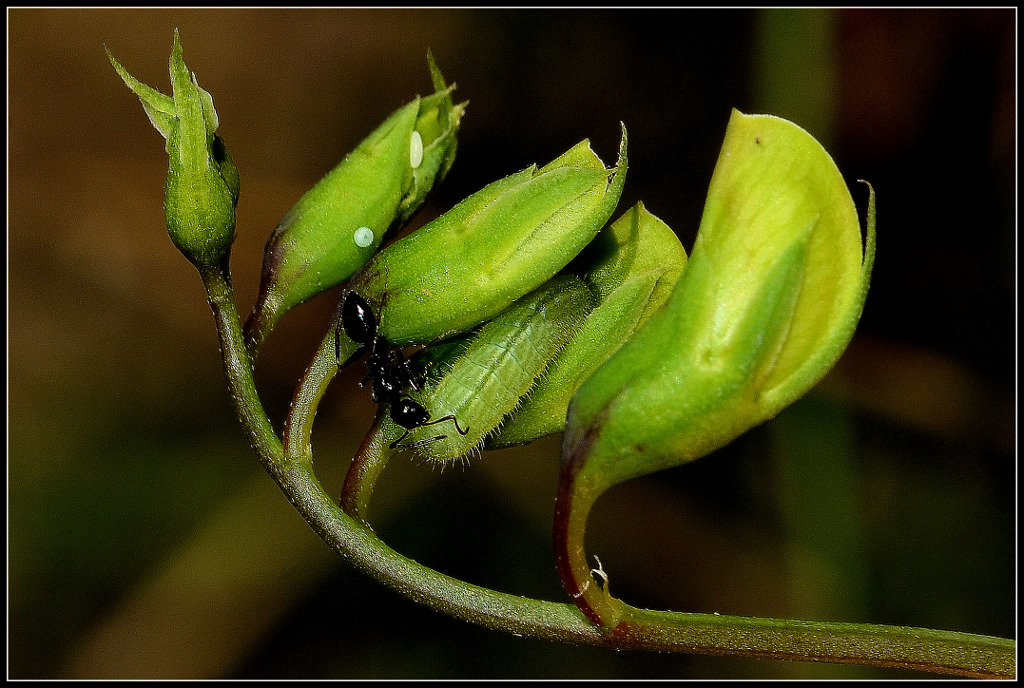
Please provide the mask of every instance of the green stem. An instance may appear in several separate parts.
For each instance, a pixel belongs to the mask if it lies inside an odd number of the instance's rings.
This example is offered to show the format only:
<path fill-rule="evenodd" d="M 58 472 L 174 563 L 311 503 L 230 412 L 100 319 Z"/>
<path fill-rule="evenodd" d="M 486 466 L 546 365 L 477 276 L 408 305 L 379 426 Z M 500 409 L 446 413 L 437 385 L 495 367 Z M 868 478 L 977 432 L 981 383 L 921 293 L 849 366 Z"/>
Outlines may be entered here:
<path fill-rule="evenodd" d="M 990 637 L 905 627 L 794 621 L 640 610 L 616 601 L 620 613 L 617 625 L 610 631 L 590 622 L 575 605 L 529 599 L 474 586 L 420 565 L 387 547 L 367 525 L 347 514 L 327 496 L 313 472 L 308 437 L 316 405 L 335 372 L 333 344 L 321 346 L 296 395 L 288 426 L 288 451 L 276 435 L 256 393 L 252 363 L 245 343 L 225 261 L 221 270 L 201 272 L 220 336 L 226 377 L 237 412 L 262 463 L 298 511 L 324 541 L 368 575 L 413 600 L 451 616 L 490 628 L 537 638 L 617 649 L 668 651 L 888 666 L 980 677 L 1015 677 L 1015 641 Z"/>
<path fill-rule="evenodd" d="M 312 464 L 311 434 L 314 418 L 320 400 L 338 371 L 334 328 L 331 328 L 322 341 L 293 398 L 285 424 L 284 439 L 285 457 L 287 461 L 302 461 Z M 350 339 L 344 338 L 341 343 L 343 359 L 355 351 L 354 346 L 349 350 Z"/>
<path fill-rule="evenodd" d="M 597 572 L 588 565 L 583 544 L 586 522 L 592 506 L 600 492 L 591 490 L 581 490 L 577 480 L 566 480 L 563 473 L 556 499 L 553 533 L 554 554 L 558 571 L 566 591 L 586 617 L 596 624 L 613 629 L 629 608 L 610 595 L 608 580 L 603 580 L 599 586 L 592 574 Z"/>
<path fill-rule="evenodd" d="M 624 605 L 625 617 L 613 631 L 613 636 L 623 639 L 623 646 L 641 646 L 645 649 L 680 652 L 684 651 L 713 654 L 733 654 L 752 657 L 828 662 L 909 669 L 982 678 L 1012 678 L 1016 676 L 1014 640 L 955 632 L 900 626 L 773 619 L 641 610 Z"/>
<path fill-rule="evenodd" d="M 355 352 L 357 345 L 347 336 L 336 341 L 333 327 L 323 339 L 294 396 L 285 425 L 284 444 L 285 457 L 289 461 L 302 460 L 312 464 L 311 438 L 312 426 L 320 400 L 338 371 L 338 359 L 346 360 Z M 366 524 L 370 496 L 377 477 L 394 452 L 387 444 L 398 436 L 393 432 L 395 424 L 387 422 L 384 414 L 379 412 L 375 422 L 351 464 L 342 491 L 340 506 L 346 513 Z"/>
<path fill-rule="evenodd" d="M 369 501 L 377 479 L 388 461 L 397 452 L 389 446 L 399 435 L 396 425 L 388 420 L 383 411 L 379 411 L 371 429 L 353 460 L 347 473 L 341 495 L 340 505 L 344 512 L 368 524 Z"/>
<path fill-rule="evenodd" d="M 224 367 L 230 393 L 240 419 L 249 436 L 250 442 L 268 470 L 276 479 L 281 467 L 283 454 L 281 441 L 274 430 L 261 404 L 253 377 L 253 362 L 245 343 L 240 325 L 239 315 L 230 278 L 228 263 L 229 257 L 225 255 L 220 269 L 200 270 L 201 275 L 219 334 Z"/>
<path fill-rule="evenodd" d="M 243 326 L 243 335 L 250 357 L 255 360 L 262 345 L 282 315 L 280 299 L 276 295 L 267 293 L 267 283 L 270 277 L 264 270 L 257 303 Z"/>

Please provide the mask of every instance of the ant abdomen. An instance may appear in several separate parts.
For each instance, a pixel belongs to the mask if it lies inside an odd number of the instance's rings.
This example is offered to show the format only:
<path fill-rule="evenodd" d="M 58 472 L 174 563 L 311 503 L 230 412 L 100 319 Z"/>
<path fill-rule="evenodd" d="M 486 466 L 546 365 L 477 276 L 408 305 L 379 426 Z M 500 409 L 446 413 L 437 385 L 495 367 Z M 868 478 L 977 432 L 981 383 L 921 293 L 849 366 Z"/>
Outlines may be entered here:
<path fill-rule="evenodd" d="M 365 300 L 354 291 L 349 291 L 346 296 L 342 307 L 341 322 L 345 332 L 352 340 L 363 346 L 370 345 L 377 337 L 377 322 L 372 310 Z"/>

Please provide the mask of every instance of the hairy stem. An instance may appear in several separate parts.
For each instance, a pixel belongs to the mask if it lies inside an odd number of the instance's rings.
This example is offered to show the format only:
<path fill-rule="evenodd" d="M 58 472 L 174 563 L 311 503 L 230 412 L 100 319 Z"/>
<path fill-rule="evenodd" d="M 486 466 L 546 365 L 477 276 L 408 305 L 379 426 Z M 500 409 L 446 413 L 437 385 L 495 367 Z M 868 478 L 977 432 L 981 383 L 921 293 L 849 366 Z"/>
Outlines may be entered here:
<path fill-rule="evenodd" d="M 224 368 L 230 393 L 240 419 L 248 435 L 251 444 L 272 476 L 276 478 L 283 464 L 283 450 L 281 441 L 274 430 L 264 410 L 255 386 L 253 374 L 253 363 L 243 337 L 236 303 L 228 269 L 228 255 L 224 256 L 220 269 L 200 270 L 219 335 Z"/>
<path fill-rule="evenodd" d="M 323 339 L 309 367 L 302 378 L 293 398 L 285 424 L 284 439 L 285 459 L 290 462 L 300 460 L 312 464 L 312 451 L 310 441 L 313 423 L 319 402 L 338 371 L 334 330 L 332 327 Z M 350 355 L 353 351 L 343 352 L 344 356 Z"/>
<path fill-rule="evenodd" d="M 385 414 L 379 410 L 373 426 L 352 461 L 343 486 L 340 505 L 345 512 L 365 523 L 368 522 L 369 501 L 377 479 L 388 461 L 396 452 L 388 444 L 398 438 L 399 433 L 386 431 L 395 425 L 387 421 Z"/>

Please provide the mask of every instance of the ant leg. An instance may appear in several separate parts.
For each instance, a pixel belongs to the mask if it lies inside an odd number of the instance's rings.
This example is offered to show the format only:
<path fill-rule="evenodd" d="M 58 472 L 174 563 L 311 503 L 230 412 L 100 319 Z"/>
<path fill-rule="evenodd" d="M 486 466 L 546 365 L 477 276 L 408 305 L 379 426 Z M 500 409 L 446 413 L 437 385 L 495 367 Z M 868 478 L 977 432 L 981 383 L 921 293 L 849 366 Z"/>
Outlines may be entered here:
<path fill-rule="evenodd" d="M 447 438 L 447 435 L 440 435 L 427 439 L 405 444 L 400 444 L 410 433 L 412 429 L 407 429 L 403 435 L 388 446 L 393 449 L 413 449 L 425 446 L 430 444 Z M 464 436 L 468 433 L 468 429 L 464 430 L 460 427 L 456 417 L 452 414 L 440 418 L 429 422 L 427 422 L 415 427 L 424 427 L 437 424 L 449 420 L 453 421 L 457 431 Z"/>
<path fill-rule="evenodd" d="M 436 424 L 449 420 L 453 421 L 457 431 L 464 436 L 468 433 L 468 429 L 464 430 L 460 427 L 456 417 L 452 414 L 424 423 L 419 427 L 423 427 Z"/>
<path fill-rule="evenodd" d="M 366 346 L 360 346 L 350 357 L 343 362 L 338 361 L 338 368 L 342 369 L 346 367 L 352 363 L 366 352 Z M 340 358 L 340 349 L 338 352 Z"/>
<path fill-rule="evenodd" d="M 446 434 L 427 439 L 405 444 L 392 443 L 391 448 L 404 449 L 416 449 L 447 438 Z"/>
<path fill-rule="evenodd" d="M 419 391 L 426 382 L 427 377 L 426 370 L 418 374 L 413 371 L 411 358 L 402 362 L 403 370 L 409 385 L 414 390 Z M 430 364 L 426 367 L 429 368 Z"/>
<path fill-rule="evenodd" d="M 352 355 L 342 363 L 340 357 L 341 350 L 340 341 L 342 327 L 341 329 L 340 323 L 335 332 L 335 352 L 337 365 L 339 370 L 345 368 L 364 353 L 367 351 L 366 345 L 360 345 Z"/>
<path fill-rule="evenodd" d="M 404 433 L 401 437 L 389 444 L 389 448 L 394 449 L 399 448 L 399 443 L 403 440 L 410 434 L 410 430 L 406 429 Z"/>
<path fill-rule="evenodd" d="M 453 421 L 457 431 L 464 436 L 468 434 L 468 429 L 464 430 L 460 427 L 457 419 L 454 414 L 450 414 L 443 417 L 423 424 L 423 426 L 432 425 L 437 424 L 449 420 Z"/>
<path fill-rule="evenodd" d="M 440 435 L 435 437 L 406 444 L 400 444 L 410 433 L 412 431 L 407 429 L 403 435 L 389 445 L 390 448 L 395 449 L 413 449 L 428 445 L 436 441 L 442 440 L 448 437 L 445 435 Z"/>

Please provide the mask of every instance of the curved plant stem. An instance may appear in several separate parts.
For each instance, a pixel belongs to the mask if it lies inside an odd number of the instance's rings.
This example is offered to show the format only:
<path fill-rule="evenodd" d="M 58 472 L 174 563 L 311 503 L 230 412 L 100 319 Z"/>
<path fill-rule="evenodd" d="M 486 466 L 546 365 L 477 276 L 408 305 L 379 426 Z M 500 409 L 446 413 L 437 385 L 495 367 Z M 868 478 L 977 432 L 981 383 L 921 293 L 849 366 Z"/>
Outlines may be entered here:
<path fill-rule="evenodd" d="M 368 522 L 369 501 L 377 479 L 388 460 L 397 452 L 388 445 L 400 435 L 395 429 L 395 424 L 388 421 L 384 413 L 378 412 L 375 422 L 352 462 L 346 476 L 341 495 L 340 506 L 346 513 L 364 522 Z"/>
<path fill-rule="evenodd" d="M 339 344 L 337 352 L 333 328 L 322 341 L 312 363 L 303 376 L 292 402 L 286 422 L 284 436 L 284 449 L 286 461 L 303 460 L 312 463 L 312 456 L 310 440 L 313 422 L 319 402 L 338 370 L 337 359 L 347 360 L 355 351 L 355 343 L 344 337 Z M 387 445 L 397 437 L 394 424 L 387 421 L 386 416 L 379 411 L 375 422 L 352 462 L 344 483 L 340 506 L 348 514 L 366 523 L 369 498 L 377 477 L 394 451 Z"/>
<path fill-rule="evenodd" d="M 281 466 L 283 455 L 282 445 L 263 408 L 256 389 L 253 374 L 253 363 L 243 339 L 236 302 L 230 279 L 228 264 L 229 257 L 225 255 L 220 270 L 199 270 L 208 295 L 208 301 L 213 312 L 220 340 L 223 363 L 230 393 L 240 419 L 248 434 L 250 442 L 271 475 L 277 479 Z"/>
<path fill-rule="evenodd" d="M 530 599 L 478 587 L 444 575 L 408 559 L 384 544 L 366 524 L 346 513 L 327 496 L 313 472 L 309 432 L 319 399 L 336 372 L 332 332 L 321 346 L 294 399 L 283 443 L 278 439 L 266 415 L 255 388 L 252 363 L 243 336 L 225 260 L 222 270 L 201 272 L 220 337 L 226 377 L 237 412 L 262 463 L 298 511 L 325 542 L 370 576 L 413 600 L 454 617 L 495 629 L 536 638 L 619 649 L 685 652 L 896 667 L 980 677 L 1011 677 L 1015 675 L 1015 641 L 991 637 L 907 627 L 781 620 L 640 610 L 622 603 L 617 625 L 609 631 L 590 622 L 575 605 Z"/>
<path fill-rule="evenodd" d="M 293 398 L 286 421 L 284 433 L 284 446 L 285 460 L 290 461 L 302 460 L 312 464 L 312 451 L 310 441 L 314 417 L 320 400 L 338 371 L 334 330 L 332 327 L 322 341 L 311 364 L 305 373 Z M 341 358 L 346 358 L 356 351 L 351 340 L 343 338 L 341 344 Z"/>

